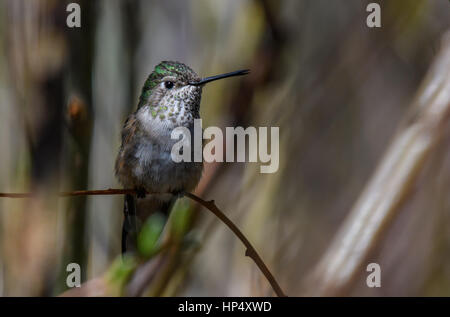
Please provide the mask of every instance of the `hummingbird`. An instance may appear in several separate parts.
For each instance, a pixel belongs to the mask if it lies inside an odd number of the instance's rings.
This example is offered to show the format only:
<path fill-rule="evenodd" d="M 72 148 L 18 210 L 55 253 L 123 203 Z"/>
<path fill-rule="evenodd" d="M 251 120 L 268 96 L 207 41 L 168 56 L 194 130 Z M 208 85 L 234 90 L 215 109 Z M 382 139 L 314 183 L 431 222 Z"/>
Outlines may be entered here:
<path fill-rule="evenodd" d="M 184 192 L 192 191 L 197 185 L 201 177 L 203 168 L 203 162 L 173 162 L 171 155 L 172 146 L 178 141 L 171 138 L 171 132 L 178 127 L 185 127 L 192 132 L 194 128 L 194 119 L 200 119 L 200 106 L 203 86 L 213 81 L 230 77 L 248 74 L 250 70 L 241 70 L 214 76 L 202 78 L 188 66 L 180 62 L 164 61 L 156 66 L 145 82 L 140 95 L 137 110 L 128 117 L 124 124 L 121 135 L 122 142 L 115 162 L 115 174 L 123 187 L 135 189 L 136 195 L 126 194 L 124 201 L 124 219 L 122 229 L 122 254 L 136 247 L 136 239 L 141 225 L 147 217 L 154 213 L 159 212 L 167 216 L 175 202 Z"/>

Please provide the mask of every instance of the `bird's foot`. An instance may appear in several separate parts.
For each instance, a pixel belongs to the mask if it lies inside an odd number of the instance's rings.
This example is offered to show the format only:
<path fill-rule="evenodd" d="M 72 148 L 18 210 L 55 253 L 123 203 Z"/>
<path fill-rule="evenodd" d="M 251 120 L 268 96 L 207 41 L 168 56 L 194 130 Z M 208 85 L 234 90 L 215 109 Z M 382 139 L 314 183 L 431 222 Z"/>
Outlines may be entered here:
<path fill-rule="evenodd" d="M 147 193 L 145 189 L 142 187 L 136 187 L 135 189 L 137 198 L 141 198 L 142 199 L 146 197 L 146 193 Z"/>
<path fill-rule="evenodd" d="M 171 193 L 178 198 L 183 198 L 185 195 L 185 191 L 183 190 L 174 190 L 176 191 L 172 191 Z"/>

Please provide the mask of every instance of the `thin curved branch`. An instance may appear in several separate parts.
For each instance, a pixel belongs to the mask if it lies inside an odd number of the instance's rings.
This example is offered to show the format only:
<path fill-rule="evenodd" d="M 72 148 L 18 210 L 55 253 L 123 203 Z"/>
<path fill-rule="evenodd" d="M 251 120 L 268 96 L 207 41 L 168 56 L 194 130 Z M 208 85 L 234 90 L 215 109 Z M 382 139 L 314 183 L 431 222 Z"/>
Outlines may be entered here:
<path fill-rule="evenodd" d="M 226 225 L 227 225 L 232 232 L 236 235 L 247 248 L 245 255 L 249 257 L 253 260 L 264 275 L 271 285 L 277 296 L 282 297 L 286 297 L 286 296 L 273 276 L 254 248 L 248 240 L 244 235 L 238 228 L 215 204 L 214 200 L 206 201 L 195 195 L 191 193 L 185 193 L 185 196 L 195 201 L 203 206 L 209 210 Z"/>
<path fill-rule="evenodd" d="M 185 196 L 203 206 L 210 211 L 226 225 L 241 241 L 245 245 L 246 249 L 245 255 L 252 259 L 269 282 L 277 296 L 282 297 L 286 297 L 285 293 L 282 290 L 278 283 L 257 252 L 245 236 L 233 222 L 215 205 L 214 200 L 206 201 L 199 197 L 191 193 L 184 193 Z M 62 192 L 58 193 L 58 197 L 84 196 L 93 195 L 113 195 L 134 194 L 136 193 L 134 189 L 112 189 L 110 188 L 105 190 L 84 190 L 68 192 Z M 29 198 L 35 195 L 32 193 L 0 193 L 0 198 Z M 146 193 L 149 194 L 156 194 L 154 193 Z"/>

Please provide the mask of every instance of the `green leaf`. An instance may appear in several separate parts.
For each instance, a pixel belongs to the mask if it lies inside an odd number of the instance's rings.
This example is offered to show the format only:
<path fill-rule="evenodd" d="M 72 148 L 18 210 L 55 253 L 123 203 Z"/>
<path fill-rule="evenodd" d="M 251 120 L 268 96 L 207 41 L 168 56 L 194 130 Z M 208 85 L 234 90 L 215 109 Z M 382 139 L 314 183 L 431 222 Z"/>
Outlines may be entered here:
<path fill-rule="evenodd" d="M 189 230 L 190 221 L 192 213 L 191 208 L 191 204 L 185 199 L 179 199 L 174 209 L 173 207 L 171 218 L 172 233 L 175 237 L 179 239 L 183 237 L 185 233 Z"/>
<path fill-rule="evenodd" d="M 131 256 L 125 255 L 122 257 L 118 257 L 112 264 L 109 269 L 107 273 L 107 280 L 115 285 L 120 286 L 124 284 L 128 279 L 130 275 L 136 267 L 137 263 L 135 258 Z"/>
<path fill-rule="evenodd" d="M 138 237 L 137 243 L 140 254 L 145 257 L 149 257 L 153 255 L 157 251 L 159 246 L 158 241 L 165 224 L 166 220 L 164 216 L 159 213 L 155 213 L 148 218 L 144 224 Z"/>

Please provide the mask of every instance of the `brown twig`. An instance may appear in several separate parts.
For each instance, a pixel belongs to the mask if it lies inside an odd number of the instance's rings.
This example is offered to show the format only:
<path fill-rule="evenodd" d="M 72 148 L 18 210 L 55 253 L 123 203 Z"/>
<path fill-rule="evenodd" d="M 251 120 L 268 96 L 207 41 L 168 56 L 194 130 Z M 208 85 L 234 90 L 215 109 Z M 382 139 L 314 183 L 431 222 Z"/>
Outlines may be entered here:
<path fill-rule="evenodd" d="M 185 193 L 185 196 L 195 201 L 203 206 L 209 210 L 226 225 L 227 225 L 234 234 L 240 239 L 247 249 L 245 255 L 250 257 L 254 261 L 271 285 L 277 296 L 282 297 L 286 296 L 273 276 L 254 248 L 248 240 L 244 235 L 230 219 L 226 217 L 224 213 L 215 205 L 214 200 L 206 201 L 195 195 L 191 193 Z"/>
<path fill-rule="evenodd" d="M 282 290 L 278 283 L 254 248 L 245 236 L 233 222 L 215 205 L 214 200 L 206 201 L 199 197 L 191 193 L 184 193 L 185 196 L 203 206 L 210 211 L 226 225 L 241 241 L 247 249 L 245 255 L 251 258 L 255 263 L 269 282 L 278 297 L 286 297 L 285 293 Z M 68 192 L 62 192 L 58 193 L 58 197 L 84 196 L 93 195 L 112 195 L 135 194 L 135 190 L 131 189 L 110 189 L 112 188 L 104 190 L 84 190 Z M 29 198 L 35 195 L 32 193 L 0 193 L 0 198 Z M 151 195 L 156 193 L 147 193 Z"/>
<path fill-rule="evenodd" d="M 135 190 L 129 189 L 110 189 L 112 188 L 104 190 L 84 190 L 68 192 L 61 192 L 57 194 L 60 197 L 87 196 L 104 195 L 116 195 L 131 194 L 135 194 Z M 36 195 L 33 193 L 0 193 L 0 198 L 30 198 Z M 151 193 L 154 194 L 156 193 Z"/>

